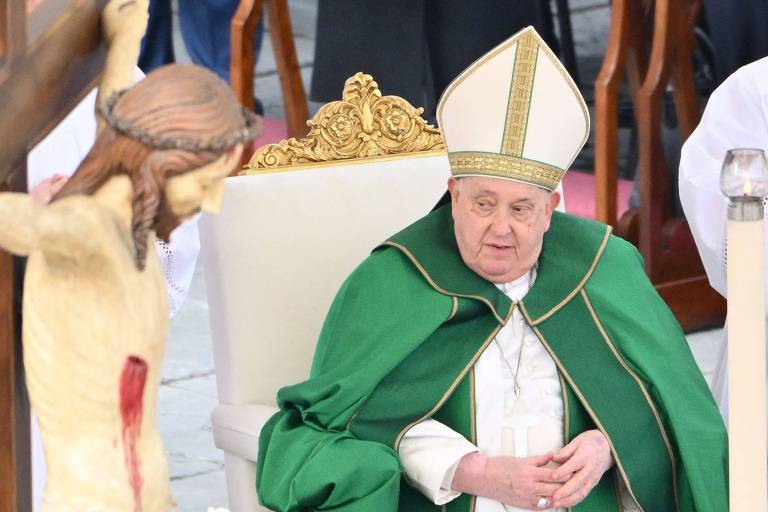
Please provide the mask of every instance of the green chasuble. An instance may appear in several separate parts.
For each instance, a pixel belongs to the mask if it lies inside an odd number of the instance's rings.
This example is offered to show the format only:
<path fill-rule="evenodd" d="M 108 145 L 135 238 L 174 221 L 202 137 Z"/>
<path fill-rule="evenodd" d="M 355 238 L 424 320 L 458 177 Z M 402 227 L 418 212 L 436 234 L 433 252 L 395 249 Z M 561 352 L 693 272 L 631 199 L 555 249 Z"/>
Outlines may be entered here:
<path fill-rule="evenodd" d="M 281 389 L 278 395 L 279 412 L 264 427 L 260 440 L 256 485 L 264 505 L 278 511 L 319 510 L 380 512 L 441 510 L 406 483 L 397 454 L 400 440 L 410 427 L 432 416 L 476 443 L 473 365 L 517 306 L 556 363 L 564 392 L 564 443 L 585 430 L 599 428 L 609 440 L 615 464 L 574 512 L 619 511 L 618 482 L 622 480 L 644 512 L 722 512 L 727 510 L 727 441 L 723 422 L 677 322 L 646 277 L 637 251 L 628 243 L 611 235 L 607 226 L 555 212 L 544 241 L 534 285 L 521 302 L 513 303 L 504 293 L 466 267 L 460 257 L 453 232 L 450 204 L 443 205 L 383 244 L 352 273 L 336 296 L 322 330 L 308 381 Z M 475 499 L 464 494 L 444 507 L 446 511 L 473 511 Z"/>

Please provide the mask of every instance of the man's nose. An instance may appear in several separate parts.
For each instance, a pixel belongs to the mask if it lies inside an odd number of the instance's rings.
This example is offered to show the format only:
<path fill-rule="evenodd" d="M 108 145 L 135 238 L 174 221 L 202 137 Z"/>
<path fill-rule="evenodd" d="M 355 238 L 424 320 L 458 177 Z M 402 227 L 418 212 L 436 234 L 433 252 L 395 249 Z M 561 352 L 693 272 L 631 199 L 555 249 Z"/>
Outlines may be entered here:
<path fill-rule="evenodd" d="M 494 216 L 491 228 L 492 233 L 497 236 L 509 236 L 512 232 L 512 227 L 511 222 L 508 216 L 501 213 L 496 213 L 496 215 Z"/>

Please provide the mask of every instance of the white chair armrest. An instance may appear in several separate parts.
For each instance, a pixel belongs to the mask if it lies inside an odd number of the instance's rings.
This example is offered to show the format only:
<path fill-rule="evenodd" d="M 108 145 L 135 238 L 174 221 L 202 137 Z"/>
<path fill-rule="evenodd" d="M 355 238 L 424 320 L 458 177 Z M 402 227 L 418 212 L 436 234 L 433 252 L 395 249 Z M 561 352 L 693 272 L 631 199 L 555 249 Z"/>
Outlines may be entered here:
<path fill-rule="evenodd" d="M 277 407 L 260 404 L 246 404 L 244 405 L 220 405 L 215 408 L 211 415 L 215 445 L 226 452 L 230 453 L 254 462 L 257 460 L 259 435 L 262 428 L 272 415 L 278 411 Z"/>

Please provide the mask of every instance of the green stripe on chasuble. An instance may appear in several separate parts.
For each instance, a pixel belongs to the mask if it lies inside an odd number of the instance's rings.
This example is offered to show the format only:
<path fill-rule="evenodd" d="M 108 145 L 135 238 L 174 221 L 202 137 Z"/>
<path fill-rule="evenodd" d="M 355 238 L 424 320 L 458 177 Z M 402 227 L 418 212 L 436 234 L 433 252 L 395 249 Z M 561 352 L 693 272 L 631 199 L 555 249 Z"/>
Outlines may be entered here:
<path fill-rule="evenodd" d="M 432 416 L 444 405 L 457 390 L 473 365 L 501 327 L 494 317 L 486 313 L 477 317 L 477 311 L 485 311 L 483 306 L 473 301 L 462 301 L 454 318 L 439 328 L 420 345 L 388 375 L 381 382 L 362 407 L 350 424 L 350 429 L 357 437 L 378 441 L 397 450 L 403 434 L 416 424 Z M 471 435 L 469 414 L 461 434 Z"/>
<path fill-rule="evenodd" d="M 486 304 L 470 299 L 459 299 L 457 308 L 450 319 L 423 343 L 382 381 L 350 423 L 349 429 L 356 437 L 378 441 L 397 449 L 404 434 L 415 425 L 431 417 L 441 421 L 474 442 L 474 400 L 471 372 L 474 364 L 502 326 L 490 312 Z M 442 510 L 405 482 L 400 489 L 399 511 L 419 511 Z M 475 497 L 462 495 L 445 507 L 447 511 L 468 512 L 474 508 Z M 424 365 L 426 359 L 430 364 Z"/>
<path fill-rule="evenodd" d="M 602 327 L 597 323 L 584 293 L 580 293 L 561 307 L 559 311 L 534 327 L 534 331 L 553 358 L 579 402 L 586 410 L 592 421 L 604 434 L 610 443 L 617 470 L 635 500 L 646 512 L 677 510 L 674 460 L 664 428 L 646 391 L 630 370 L 626 363 L 603 336 Z M 532 322 L 522 301 L 521 307 L 528 322 Z M 600 375 L 596 379 L 596 370 Z"/>
<path fill-rule="evenodd" d="M 567 509 L 571 512 L 579 512 L 612 511 L 621 512 L 620 488 L 618 486 L 617 474 L 614 468 L 604 474 L 599 482 L 577 506 Z M 564 405 L 564 445 L 583 432 L 597 428 L 586 410 L 581 404 L 570 385 L 566 381 L 560 371 L 559 376 Z"/>

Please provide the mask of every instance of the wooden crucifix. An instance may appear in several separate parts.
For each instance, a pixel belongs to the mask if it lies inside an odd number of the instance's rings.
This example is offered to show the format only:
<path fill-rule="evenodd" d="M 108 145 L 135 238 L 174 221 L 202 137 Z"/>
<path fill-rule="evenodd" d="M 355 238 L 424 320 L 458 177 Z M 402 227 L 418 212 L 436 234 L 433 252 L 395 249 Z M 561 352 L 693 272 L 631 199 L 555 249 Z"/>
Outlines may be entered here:
<path fill-rule="evenodd" d="M 95 85 L 104 66 L 106 51 L 100 26 L 100 14 L 107 0 L 0 0 L 0 132 L 4 141 L 0 145 L 0 184 L 3 190 L 26 191 L 26 159 L 28 151 L 45 137 L 80 101 Z M 0 251 L 0 511 L 31 511 L 29 420 L 30 416 L 21 360 L 19 300 L 21 292 L 21 262 Z"/>

